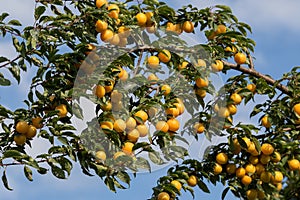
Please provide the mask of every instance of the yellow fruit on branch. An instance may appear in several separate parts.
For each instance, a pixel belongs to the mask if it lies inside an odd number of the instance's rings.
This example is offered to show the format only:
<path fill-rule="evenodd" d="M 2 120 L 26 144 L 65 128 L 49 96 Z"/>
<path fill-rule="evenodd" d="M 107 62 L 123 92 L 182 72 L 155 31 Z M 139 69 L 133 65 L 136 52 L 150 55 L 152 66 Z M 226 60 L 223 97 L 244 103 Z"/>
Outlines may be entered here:
<path fill-rule="evenodd" d="M 127 80 L 129 75 L 128 76 L 128 72 L 124 69 L 122 69 L 123 73 L 121 77 L 120 75 L 119 77 L 121 81 L 126 81 Z M 121 40 L 123 39 L 125 38 L 121 38 Z M 126 38 L 125 39 L 126 41 Z M 120 46 L 120 43 L 119 44 Z"/>
<path fill-rule="evenodd" d="M 265 171 L 265 168 L 263 164 L 259 163 L 255 165 L 256 170 L 256 174 L 259 175 L 261 175 L 262 172 Z"/>
<path fill-rule="evenodd" d="M 236 114 L 237 110 L 237 108 L 235 104 L 229 104 L 231 105 L 227 105 L 227 108 L 230 114 L 232 115 Z"/>
<path fill-rule="evenodd" d="M 180 125 L 180 124 L 178 120 L 174 118 L 172 118 L 168 120 L 167 123 L 169 126 L 169 131 L 176 132 L 178 129 L 179 131 Z"/>
<path fill-rule="evenodd" d="M 29 128 L 29 126 L 27 122 L 25 121 L 19 121 L 16 125 L 15 129 L 18 133 L 22 134 L 26 134 Z"/>
<path fill-rule="evenodd" d="M 252 164 L 247 164 L 245 167 L 246 173 L 251 176 L 251 175 L 255 173 L 256 169 L 254 165 Z"/>
<path fill-rule="evenodd" d="M 202 59 L 197 59 L 197 63 L 195 63 L 195 67 L 197 68 L 198 67 L 206 67 L 207 65 L 206 66 L 206 61 Z"/>
<path fill-rule="evenodd" d="M 117 119 L 114 123 L 113 128 L 115 131 L 120 132 L 124 132 L 126 128 L 126 124 L 124 120 L 120 119 Z"/>
<path fill-rule="evenodd" d="M 273 154 L 271 159 L 273 163 L 278 163 L 281 159 L 281 154 L 278 152 L 274 152 L 274 154 Z"/>
<path fill-rule="evenodd" d="M 223 170 L 222 165 L 221 165 L 217 163 L 215 163 L 215 165 L 213 169 L 213 173 L 216 175 L 220 174 L 222 171 Z"/>
<path fill-rule="evenodd" d="M 254 165 L 258 164 L 259 162 L 259 158 L 256 156 L 251 155 L 249 158 L 249 162 Z"/>
<path fill-rule="evenodd" d="M 36 127 L 38 129 L 42 128 L 43 126 L 42 122 L 42 118 L 40 117 L 36 117 L 32 118 L 32 125 Z"/>
<path fill-rule="evenodd" d="M 271 176 L 271 179 L 274 184 L 281 183 L 282 182 L 284 177 L 283 176 L 282 172 L 280 171 L 276 171 L 275 170 L 274 175 Z"/>
<path fill-rule="evenodd" d="M 294 171 L 295 170 L 299 170 L 300 168 L 300 164 L 299 160 L 295 159 L 292 159 L 288 161 L 288 165 L 290 170 Z"/>
<path fill-rule="evenodd" d="M 260 180 L 265 183 L 269 183 L 271 180 L 272 175 L 271 172 L 265 171 L 263 171 L 260 175 Z"/>
<path fill-rule="evenodd" d="M 136 126 L 137 125 L 136 121 L 133 117 L 129 117 L 126 121 L 126 130 L 133 130 Z"/>
<path fill-rule="evenodd" d="M 179 116 L 179 109 L 178 111 L 177 107 L 170 107 L 172 108 L 167 108 L 166 111 L 165 111 L 168 116 L 175 117 Z"/>
<path fill-rule="evenodd" d="M 182 186 L 182 185 L 178 180 L 175 180 L 171 181 L 171 183 L 179 192 L 181 190 Z"/>
<path fill-rule="evenodd" d="M 110 80 L 109 82 L 108 80 L 104 87 L 105 89 L 105 93 L 108 93 L 112 91 L 114 87 L 114 81 Z"/>
<path fill-rule="evenodd" d="M 185 21 L 182 26 L 183 31 L 187 33 L 190 33 L 194 31 L 194 26 L 193 22 L 189 21 Z"/>
<path fill-rule="evenodd" d="M 200 77 L 196 79 L 196 86 L 199 88 L 207 87 L 209 83 L 208 79 L 206 78 L 200 78 Z"/>
<path fill-rule="evenodd" d="M 242 97 L 237 93 L 233 93 L 230 97 L 230 99 L 235 103 L 233 104 L 237 104 L 236 105 L 241 103 L 242 99 Z"/>
<path fill-rule="evenodd" d="M 150 83 L 152 84 L 156 84 L 159 79 L 156 75 L 152 73 L 152 74 L 149 75 L 147 79 L 152 82 Z"/>
<path fill-rule="evenodd" d="M 272 158 L 268 155 L 262 154 L 260 156 L 260 163 L 264 164 L 265 165 L 269 163 L 271 159 Z"/>
<path fill-rule="evenodd" d="M 214 62 L 211 66 L 213 71 L 217 72 L 222 71 L 224 66 L 222 61 L 220 60 L 216 60 L 215 63 Z"/>
<path fill-rule="evenodd" d="M 184 61 L 179 65 L 178 66 L 178 70 L 180 70 L 185 69 L 188 65 L 189 63 L 185 61 Z"/>
<path fill-rule="evenodd" d="M 31 139 L 36 136 L 37 130 L 35 126 L 31 125 L 29 125 L 28 131 L 26 133 L 26 138 Z"/>
<path fill-rule="evenodd" d="M 174 104 L 179 112 L 179 115 L 183 114 L 183 113 L 185 109 L 184 104 L 182 103 L 174 103 Z"/>
<path fill-rule="evenodd" d="M 95 23 L 96 30 L 97 32 L 102 33 L 103 31 L 107 30 L 108 26 L 107 22 L 101 20 L 97 20 L 96 25 Z"/>
<path fill-rule="evenodd" d="M 246 185 L 246 186 L 250 184 L 252 182 L 252 178 L 250 176 L 246 175 L 242 177 L 241 180 L 242 184 Z"/>
<path fill-rule="evenodd" d="M 116 152 L 113 156 L 114 161 L 115 160 L 120 157 L 122 156 L 126 156 L 126 154 L 124 152 L 120 151 Z"/>
<path fill-rule="evenodd" d="M 226 118 L 230 116 L 230 112 L 228 108 L 226 107 L 221 107 L 218 112 L 218 116 L 224 118 Z"/>
<path fill-rule="evenodd" d="M 117 90 L 114 90 L 112 91 L 110 96 L 111 100 L 112 103 L 116 103 L 122 100 L 123 96 L 124 95 Z"/>
<path fill-rule="evenodd" d="M 140 136 L 140 134 L 138 130 L 136 129 L 134 129 L 128 133 L 127 134 L 127 138 L 130 142 L 135 143 L 137 142 Z"/>
<path fill-rule="evenodd" d="M 112 109 L 112 103 L 109 101 L 105 102 L 102 106 L 101 104 L 101 109 L 104 111 L 111 111 Z"/>
<path fill-rule="evenodd" d="M 166 27 L 166 31 L 176 32 L 175 31 L 175 25 L 171 22 L 167 22 Z"/>
<path fill-rule="evenodd" d="M 147 12 L 145 13 L 147 20 L 146 24 L 148 25 L 152 25 L 152 17 L 154 16 L 153 12 Z"/>
<path fill-rule="evenodd" d="M 163 121 L 159 121 L 155 124 L 157 125 L 155 126 L 157 131 L 161 131 L 166 133 L 167 131 L 168 133 L 169 128 L 169 124 L 168 126 L 167 122 Z"/>
<path fill-rule="evenodd" d="M 266 115 L 262 117 L 261 122 L 262 126 L 267 127 L 265 128 L 270 128 L 271 126 L 271 122 L 269 121 L 269 117 Z"/>
<path fill-rule="evenodd" d="M 194 125 L 194 129 L 196 133 L 203 133 L 205 129 L 205 127 L 203 123 L 197 123 Z"/>
<path fill-rule="evenodd" d="M 196 94 L 197 95 L 202 98 L 206 98 L 205 97 L 207 93 L 205 89 L 200 88 L 196 88 L 195 92 Z"/>
<path fill-rule="evenodd" d="M 132 142 L 125 142 L 122 148 L 122 150 L 125 154 L 130 155 L 132 154 L 134 145 Z"/>
<path fill-rule="evenodd" d="M 158 200 L 170 200 L 170 198 L 169 194 L 165 192 L 162 192 L 158 194 L 157 199 Z"/>
<path fill-rule="evenodd" d="M 215 32 L 216 35 L 226 33 L 226 26 L 222 24 L 221 24 L 217 26 L 217 30 Z"/>
<path fill-rule="evenodd" d="M 96 4 L 95 2 L 97 8 L 100 8 L 105 5 L 107 6 L 108 4 L 107 0 L 96 0 Z"/>
<path fill-rule="evenodd" d="M 130 33 L 130 28 L 128 28 L 124 26 L 120 26 L 118 29 L 118 33 L 121 38 L 125 38 L 129 37 L 129 36 L 131 32 Z"/>
<path fill-rule="evenodd" d="M 236 172 L 236 165 L 232 163 L 228 164 L 226 166 L 226 172 L 229 174 L 235 174 Z"/>
<path fill-rule="evenodd" d="M 139 125 L 135 128 L 138 130 L 139 134 L 140 137 L 144 137 L 148 135 L 149 131 L 149 129 L 146 125 L 142 124 Z"/>
<path fill-rule="evenodd" d="M 188 178 L 187 182 L 189 186 L 193 187 L 197 185 L 198 182 L 198 178 L 194 175 L 192 175 Z"/>
<path fill-rule="evenodd" d="M 95 155 L 96 162 L 98 162 L 105 161 L 107 156 L 106 157 L 106 153 L 103 151 L 97 151 Z"/>
<path fill-rule="evenodd" d="M 165 49 L 163 50 L 160 52 L 159 51 L 158 57 L 161 62 L 165 63 L 169 62 L 171 58 L 171 54 L 170 51 L 169 51 Z"/>
<path fill-rule="evenodd" d="M 104 97 L 105 93 L 105 88 L 103 86 L 99 85 L 97 85 L 95 91 L 95 95 L 99 98 L 100 98 Z"/>
<path fill-rule="evenodd" d="M 108 15 L 109 17 L 117 20 L 119 19 L 119 12 L 117 10 L 113 10 L 109 12 Z"/>
<path fill-rule="evenodd" d="M 246 174 L 246 170 L 242 167 L 240 167 L 236 169 L 236 177 L 241 178 L 245 176 Z"/>
<path fill-rule="evenodd" d="M 234 55 L 234 59 L 237 64 L 242 64 L 246 63 L 246 61 L 247 59 L 245 54 L 243 53 L 239 53 L 241 52 L 237 53 Z"/>
<path fill-rule="evenodd" d="M 146 25 L 147 21 L 147 17 L 146 14 L 142 13 L 138 13 L 136 16 L 137 22 L 139 26 L 143 26 Z"/>
<path fill-rule="evenodd" d="M 246 195 L 248 200 L 255 200 L 256 199 L 258 194 L 256 189 L 251 189 L 246 191 Z"/>
<path fill-rule="evenodd" d="M 100 39 L 104 42 L 108 42 L 113 38 L 114 34 L 112 30 L 108 29 L 107 29 L 103 31 L 102 30 L 100 37 Z"/>
<path fill-rule="evenodd" d="M 113 130 L 113 126 L 114 126 L 112 122 L 110 121 L 102 121 L 104 122 L 100 122 L 100 126 L 102 129 L 106 129 Z"/>
<path fill-rule="evenodd" d="M 109 41 L 110 44 L 113 45 L 118 45 L 120 42 L 120 38 L 118 34 L 113 34 L 113 36 Z"/>
<path fill-rule="evenodd" d="M 253 93 L 257 92 L 256 91 L 256 85 L 252 83 L 250 84 L 248 84 L 246 88 L 252 92 Z"/>
<path fill-rule="evenodd" d="M 18 134 L 14 136 L 14 142 L 18 145 L 22 146 L 23 145 L 26 143 L 26 136 L 22 134 Z"/>
<path fill-rule="evenodd" d="M 148 119 L 148 115 L 145 111 L 141 110 L 138 111 L 133 115 L 140 118 L 144 121 L 142 122 L 146 122 Z"/>
<path fill-rule="evenodd" d="M 157 69 L 159 65 L 159 58 L 156 56 L 150 56 L 149 58 L 148 56 L 147 62 L 148 66 L 153 69 Z"/>
<path fill-rule="evenodd" d="M 300 117 L 300 103 L 298 103 L 294 105 L 293 108 L 294 113 L 299 117 Z"/>
<path fill-rule="evenodd" d="M 114 4 L 110 4 L 107 9 L 109 12 L 114 11 L 116 11 L 118 14 L 120 11 L 120 9 L 118 5 Z"/>
<path fill-rule="evenodd" d="M 163 94 L 166 96 L 170 94 L 171 92 L 171 87 L 168 85 L 166 84 L 161 86 L 161 91 L 163 91 Z"/>
<path fill-rule="evenodd" d="M 226 153 L 220 152 L 222 153 L 218 153 L 216 156 L 216 162 L 222 165 L 227 163 L 228 161 L 228 157 Z"/>
<path fill-rule="evenodd" d="M 59 111 L 58 114 L 60 118 L 66 117 L 68 112 L 67 110 L 67 106 L 65 104 L 61 104 L 59 105 L 54 109 L 58 111 Z"/>
<path fill-rule="evenodd" d="M 262 144 L 261 148 L 261 152 L 265 155 L 270 155 L 274 152 L 274 148 L 271 144 L 267 143 L 263 143 L 265 144 Z"/>

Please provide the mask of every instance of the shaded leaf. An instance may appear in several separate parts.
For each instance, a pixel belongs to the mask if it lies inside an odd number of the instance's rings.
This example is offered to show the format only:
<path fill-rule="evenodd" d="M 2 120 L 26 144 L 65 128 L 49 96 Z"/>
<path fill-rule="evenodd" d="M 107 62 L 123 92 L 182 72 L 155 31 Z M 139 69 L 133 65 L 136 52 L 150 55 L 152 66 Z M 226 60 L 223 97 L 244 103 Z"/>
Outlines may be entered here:
<path fill-rule="evenodd" d="M 32 171 L 28 166 L 24 166 L 24 173 L 26 177 L 29 181 L 33 181 L 32 176 Z"/>

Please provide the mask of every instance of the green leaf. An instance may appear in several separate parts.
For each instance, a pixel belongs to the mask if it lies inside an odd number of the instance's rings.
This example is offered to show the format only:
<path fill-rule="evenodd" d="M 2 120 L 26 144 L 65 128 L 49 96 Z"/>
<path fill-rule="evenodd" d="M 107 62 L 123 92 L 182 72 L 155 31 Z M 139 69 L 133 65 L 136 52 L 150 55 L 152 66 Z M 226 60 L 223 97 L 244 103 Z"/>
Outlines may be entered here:
<path fill-rule="evenodd" d="M 29 181 L 33 181 L 32 176 L 32 171 L 28 166 L 24 166 L 24 173 L 26 177 Z"/>
<path fill-rule="evenodd" d="M 0 116 L 8 117 L 8 114 L 12 114 L 12 112 L 1 105 L 0 106 Z"/>
<path fill-rule="evenodd" d="M 2 21 L 7 17 L 10 15 L 7 13 L 2 13 L 0 16 L 0 21 Z"/>
<path fill-rule="evenodd" d="M 59 160 L 58 158 L 58 161 L 64 171 L 65 170 L 68 174 L 69 176 L 73 167 L 71 162 L 66 158 L 62 157 L 61 156 Z"/>
<path fill-rule="evenodd" d="M 62 169 L 58 167 L 53 165 L 52 167 L 51 165 L 51 168 L 52 174 L 56 177 L 60 179 L 66 179 L 65 173 Z"/>
<path fill-rule="evenodd" d="M 4 152 L 2 157 L 3 159 L 6 158 L 15 158 L 23 156 L 22 155 L 19 151 L 15 150 L 8 150 Z"/>
<path fill-rule="evenodd" d="M 149 170 L 150 173 L 151 171 L 151 167 L 149 161 L 147 159 L 140 157 L 138 157 L 136 163 L 135 163 L 137 168 L 140 169 L 144 169 Z"/>
<path fill-rule="evenodd" d="M 114 181 L 113 182 L 112 178 L 108 177 L 104 180 L 104 182 L 111 191 L 116 192 Z"/>
<path fill-rule="evenodd" d="M 230 188 L 231 187 L 227 187 L 227 188 L 223 190 L 222 195 L 222 200 L 224 200 Z"/>
<path fill-rule="evenodd" d="M 0 57 L 0 64 L 2 62 L 9 61 L 9 59 L 5 57 L 1 56 Z"/>
<path fill-rule="evenodd" d="M 35 11 L 34 16 L 36 20 L 40 18 L 40 17 L 46 10 L 46 8 L 44 6 L 40 6 L 36 8 Z"/>
<path fill-rule="evenodd" d="M 207 193 L 211 193 L 210 192 L 206 184 L 201 180 L 199 180 L 198 183 L 199 188 L 203 191 Z"/>
<path fill-rule="evenodd" d="M 223 9 L 223 10 L 228 12 L 232 12 L 231 8 L 229 6 L 223 5 L 217 5 L 214 7 L 218 8 Z"/>
<path fill-rule="evenodd" d="M 164 164 L 164 163 L 162 159 L 159 155 L 159 153 L 155 152 L 149 152 L 148 154 L 151 161 L 154 163 L 159 165 Z"/>
<path fill-rule="evenodd" d="M 14 189 L 10 188 L 9 184 L 8 186 L 8 181 L 6 175 L 6 171 L 5 170 L 3 171 L 2 180 L 4 185 L 6 189 L 10 190 L 11 191 Z"/>
<path fill-rule="evenodd" d="M 15 65 L 11 67 L 10 66 L 9 70 L 12 74 L 14 78 L 18 81 L 18 85 L 20 82 L 20 68 L 16 65 Z"/>
<path fill-rule="evenodd" d="M 12 20 L 7 23 L 10 25 L 19 26 L 23 25 L 17 20 Z"/>
<path fill-rule="evenodd" d="M 9 86 L 11 84 L 10 80 L 7 79 L 2 76 L 1 75 L 3 74 L 0 73 L 0 86 Z"/>
<path fill-rule="evenodd" d="M 119 171 L 117 175 L 117 178 L 121 180 L 123 182 L 128 184 L 129 185 L 131 180 L 129 175 L 125 172 L 121 171 Z"/>

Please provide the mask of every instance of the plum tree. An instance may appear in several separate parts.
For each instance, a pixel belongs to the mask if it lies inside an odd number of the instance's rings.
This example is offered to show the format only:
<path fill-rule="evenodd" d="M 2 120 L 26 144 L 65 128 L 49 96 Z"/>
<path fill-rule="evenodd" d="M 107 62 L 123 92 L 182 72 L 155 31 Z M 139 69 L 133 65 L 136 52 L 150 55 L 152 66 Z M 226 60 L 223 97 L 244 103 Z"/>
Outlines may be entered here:
<path fill-rule="evenodd" d="M 253 61 L 255 42 L 247 36 L 252 28 L 236 18 L 228 6 L 218 5 L 208 8 L 199 8 L 189 5 L 176 10 L 163 1 L 152 0 L 136 1 L 132 0 L 108 2 L 103 0 L 89 1 L 37 0 L 35 10 L 33 14 L 35 21 L 32 26 L 23 27 L 18 20 L 8 20 L 9 13 L 1 13 L 0 18 L 0 32 L 2 37 L 10 36 L 17 56 L 13 58 L 0 57 L 0 67 L 11 73 L 19 84 L 21 77 L 19 72 L 29 69 L 34 72 L 27 97 L 24 101 L 27 108 L 9 109 L 0 104 L 0 122 L 2 126 L 0 136 L 0 166 L 3 173 L 2 180 L 5 187 L 11 191 L 6 174 L 6 167 L 23 166 L 25 175 L 31 182 L 33 169 L 42 175 L 50 171 L 56 178 L 65 179 L 71 174 L 73 163 L 79 163 L 83 173 L 89 175 L 94 174 L 102 178 L 110 190 L 125 189 L 124 184 L 130 185 L 131 180 L 129 173 L 136 173 L 142 170 L 151 170 L 151 165 L 161 165 L 170 160 L 176 160 L 178 164 L 171 166 L 166 175 L 158 178 L 157 185 L 153 189 L 152 199 L 178 199 L 183 191 L 189 191 L 193 196 L 196 184 L 202 192 L 210 192 L 204 180 L 214 184 L 220 182 L 224 184 L 223 199 L 230 190 L 237 198 L 250 199 L 284 199 L 299 198 L 300 184 L 300 168 L 299 131 L 300 125 L 299 68 L 295 67 L 278 80 L 257 71 Z M 189 145 L 188 138 L 195 138 L 201 143 L 201 135 L 207 138 L 216 137 L 226 137 L 227 141 L 209 146 L 203 159 L 187 158 L 190 152 L 181 142 Z M 259 118 L 257 124 L 248 124 L 234 118 L 240 103 L 249 104 L 258 94 L 268 99 L 262 103 L 256 103 L 249 116 Z M 84 119 L 83 112 L 85 108 L 80 102 L 82 98 L 86 98 L 94 105 L 95 117 L 86 123 L 86 128 L 79 132 L 72 119 Z M 28 154 L 26 148 L 35 148 L 31 144 L 32 140 L 45 140 L 49 142 L 49 150 L 34 157 Z M 210 77 L 214 75 L 221 76 L 231 70 L 235 75 L 225 80 L 223 85 L 217 89 Z M 195 37 L 202 34 L 206 38 L 206 42 L 189 45 L 183 36 Z M 9 87 L 12 81 L 0 72 L 0 87 Z"/>

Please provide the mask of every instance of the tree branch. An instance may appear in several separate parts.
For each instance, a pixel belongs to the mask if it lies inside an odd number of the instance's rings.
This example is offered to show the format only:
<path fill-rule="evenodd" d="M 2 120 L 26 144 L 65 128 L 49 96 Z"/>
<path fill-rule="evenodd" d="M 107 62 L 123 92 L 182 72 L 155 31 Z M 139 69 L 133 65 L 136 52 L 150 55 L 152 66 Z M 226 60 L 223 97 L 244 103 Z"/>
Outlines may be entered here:
<path fill-rule="evenodd" d="M 291 94 L 287 87 L 281 84 L 280 83 L 276 84 L 276 80 L 255 70 L 250 68 L 246 68 L 241 66 L 237 64 L 231 63 L 226 61 L 222 61 L 224 65 L 225 65 L 231 68 L 232 69 L 248 74 L 253 76 L 257 78 L 261 78 L 265 80 L 268 84 L 273 85 L 277 84 L 276 85 L 276 88 L 283 92 L 284 93 L 290 96 Z"/>

